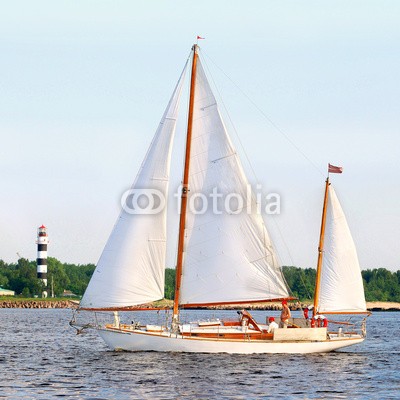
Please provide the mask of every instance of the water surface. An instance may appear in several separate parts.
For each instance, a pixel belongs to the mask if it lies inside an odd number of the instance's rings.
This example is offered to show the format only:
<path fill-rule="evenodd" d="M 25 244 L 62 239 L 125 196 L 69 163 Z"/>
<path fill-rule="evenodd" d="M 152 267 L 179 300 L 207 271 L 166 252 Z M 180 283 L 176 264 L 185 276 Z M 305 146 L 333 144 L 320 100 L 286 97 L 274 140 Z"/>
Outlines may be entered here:
<path fill-rule="evenodd" d="M 334 353 L 310 355 L 250 355 L 157 353 L 151 352 L 130 353 L 110 351 L 94 331 L 78 336 L 68 324 L 73 312 L 65 309 L 0 309 L 0 387 L 0 398 L 15 399 L 44 399 L 66 397 L 73 399 L 241 399 L 270 398 L 306 399 L 319 398 L 364 398 L 397 399 L 400 395 L 400 352 L 398 343 L 400 331 L 398 320 L 400 313 L 392 312 L 376 312 L 368 320 L 368 338 L 364 343 Z M 188 311 L 185 316 L 188 320 L 212 315 L 199 311 Z M 275 312 L 254 312 L 260 320 Z M 145 322 L 149 317 L 148 312 L 139 316 Z M 225 316 L 234 316 L 233 312 L 223 312 Z"/>

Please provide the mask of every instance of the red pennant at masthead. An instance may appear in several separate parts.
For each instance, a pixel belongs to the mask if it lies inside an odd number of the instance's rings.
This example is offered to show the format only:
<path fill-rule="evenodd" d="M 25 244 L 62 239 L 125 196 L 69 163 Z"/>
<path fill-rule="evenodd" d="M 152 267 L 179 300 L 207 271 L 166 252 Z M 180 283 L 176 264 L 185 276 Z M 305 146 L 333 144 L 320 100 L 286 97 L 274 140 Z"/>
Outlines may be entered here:
<path fill-rule="evenodd" d="M 198 36 L 197 35 L 197 40 L 201 40 L 205 39 L 205 38 Z"/>
<path fill-rule="evenodd" d="M 341 167 L 336 166 L 329 164 L 328 165 L 328 173 L 341 173 L 343 172 L 343 168 Z"/>

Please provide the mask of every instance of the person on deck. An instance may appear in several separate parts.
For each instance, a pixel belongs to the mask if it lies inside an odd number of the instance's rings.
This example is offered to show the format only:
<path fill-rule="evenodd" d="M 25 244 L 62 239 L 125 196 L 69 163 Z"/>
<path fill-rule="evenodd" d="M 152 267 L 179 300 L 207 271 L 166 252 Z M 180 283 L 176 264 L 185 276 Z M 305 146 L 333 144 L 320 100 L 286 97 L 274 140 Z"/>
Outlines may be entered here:
<path fill-rule="evenodd" d="M 291 313 L 286 300 L 283 300 L 282 303 L 282 310 L 280 320 L 280 327 L 285 328 L 287 328 L 289 323 L 289 319 L 291 318 Z"/>
<path fill-rule="evenodd" d="M 268 320 L 269 324 L 267 332 L 269 333 L 273 333 L 276 328 L 279 328 L 279 325 L 275 322 L 275 318 L 273 317 L 269 317 Z"/>

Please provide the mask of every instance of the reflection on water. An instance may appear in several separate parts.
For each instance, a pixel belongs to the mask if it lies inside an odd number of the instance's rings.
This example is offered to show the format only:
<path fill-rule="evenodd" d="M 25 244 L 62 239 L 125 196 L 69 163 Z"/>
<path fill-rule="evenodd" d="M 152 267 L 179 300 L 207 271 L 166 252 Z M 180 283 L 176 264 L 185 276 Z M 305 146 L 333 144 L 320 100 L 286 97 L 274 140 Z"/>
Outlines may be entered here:
<path fill-rule="evenodd" d="M 368 338 L 363 344 L 345 349 L 339 352 L 313 355 L 248 355 L 159 353 L 149 352 L 133 353 L 109 351 L 94 331 L 77 336 L 68 324 L 73 312 L 69 310 L 46 310 L 0 309 L 1 330 L 0 357 L 1 389 L 0 398 L 52 398 L 63 396 L 79 399 L 173 399 L 177 398 L 202 399 L 216 398 L 220 399 L 283 398 L 398 398 L 400 386 L 400 352 L 397 342 L 399 335 L 398 313 L 375 313 L 368 320 Z M 186 320 L 212 316 L 212 312 L 186 311 Z M 149 313 L 143 313 L 138 318 L 145 323 L 149 318 Z M 234 312 L 224 312 L 216 316 L 232 317 Z M 265 318 L 266 312 L 253 313 L 261 320 Z"/>

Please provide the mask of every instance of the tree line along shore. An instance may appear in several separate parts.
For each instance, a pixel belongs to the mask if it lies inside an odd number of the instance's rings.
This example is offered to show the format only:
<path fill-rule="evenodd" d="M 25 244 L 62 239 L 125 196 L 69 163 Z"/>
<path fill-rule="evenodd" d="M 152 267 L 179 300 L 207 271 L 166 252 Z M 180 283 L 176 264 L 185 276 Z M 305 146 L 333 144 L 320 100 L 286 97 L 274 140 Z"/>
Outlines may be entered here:
<path fill-rule="evenodd" d="M 40 302 L 40 298 L 44 289 L 42 281 L 36 277 L 36 261 L 30 261 L 21 257 L 16 263 L 6 263 L 0 259 L 0 288 L 11 290 L 15 292 L 15 299 L 7 298 L 0 301 L 0 308 L 2 302 L 12 302 L 25 299 L 25 301 Z M 95 264 L 87 264 L 79 265 L 67 263 L 63 263 L 55 258 L 50 257 L 47 259 L 48 265 L 48 288 L 46 289 L 49 294 L 54 293 L 55 297 L 60 298 L 56 301 L 65 301 L 69 304 L 68 300 L 61 298 L 66 294 L 75 295 L 76 301 L 82 296 L 95 269 Z M 362 274 L 366 299 L 372 309 L 384 309 L 384 304 L 375 303 L 392 303 L 390 307 L 396 309 L 395 303 L 400 303 L 400 270 L 393 272 L 383 268 L 362 270 Z M 293 296 L 299 299 L 301 303 L 311 304 L 313 296 L 316 274 L 315 268 L 302 268 L 291 266 L 283 266 L 283 273 Z M 173 300 L 175 280 L 175 269 L 166 268 L 165 277 L 165 300 Z M 274 306 L 263 304 L 264 308 Z"/>

